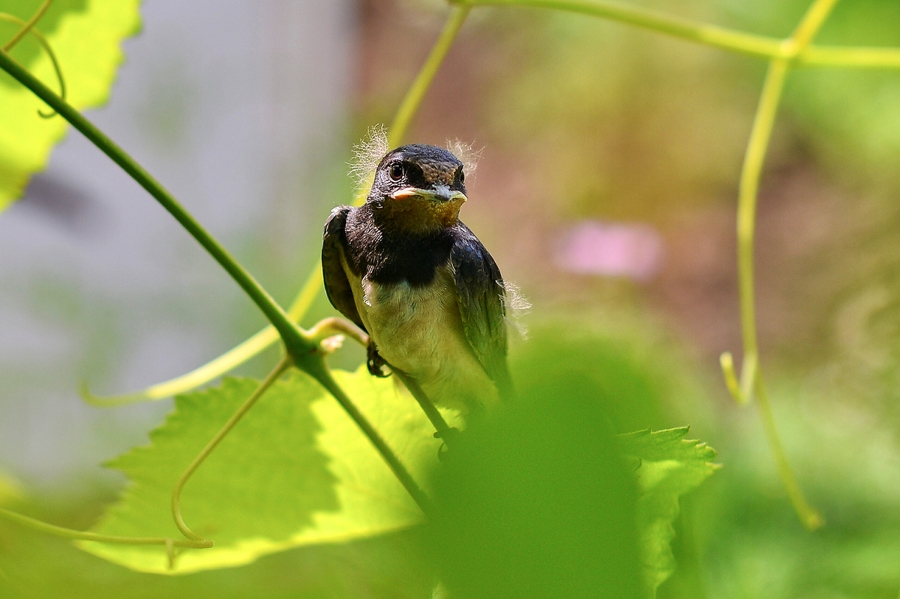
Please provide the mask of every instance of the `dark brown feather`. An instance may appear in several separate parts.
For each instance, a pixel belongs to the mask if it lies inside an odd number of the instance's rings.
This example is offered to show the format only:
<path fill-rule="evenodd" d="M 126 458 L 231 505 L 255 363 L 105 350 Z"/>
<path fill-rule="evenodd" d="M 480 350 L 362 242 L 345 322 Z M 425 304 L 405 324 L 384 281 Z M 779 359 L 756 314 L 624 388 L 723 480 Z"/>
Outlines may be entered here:
<path fill-rule="evenodd" d="M 332 305 L 345 316 L 364 330 L 366 329 L 357 310 L 352 290 L 343 266 L 341 257 L 347 243 L 345 229 L 347 216 L 352 209 L 348 206 L 339 206 L 333 210 L 325 225 L 322 252 L 322 263 L 324 284 L 327 296 Z"/>

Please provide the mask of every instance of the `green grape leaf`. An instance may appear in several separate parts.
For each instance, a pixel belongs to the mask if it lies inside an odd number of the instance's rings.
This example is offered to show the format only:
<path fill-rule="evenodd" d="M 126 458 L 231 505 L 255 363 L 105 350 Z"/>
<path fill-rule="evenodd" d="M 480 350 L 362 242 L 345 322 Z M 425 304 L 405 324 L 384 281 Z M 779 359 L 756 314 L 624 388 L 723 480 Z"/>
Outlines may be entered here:
<path fill-rule="evenodd" d="M 697 487 L 720 466 L 713 463 L 717 452 L 700 441 L 683 439 L 690 428 L 682 427 L 651 432 L 647 430 L 617 436 L 620 449 L 625 455 L 636 459 L 635 465 L 639 491 L 637 514 L 643 568 L 646 581 L 654 592 L 675 570 L 675 561 L 670 545 L 675 533 L 672 524 L 679 512 L 679 497 Z"/>
<path fill-rule="evenodd" d="M 137 32 L 140 25 L 139 0 L 56 0 L 35 27 L 46 37 L 58 60 L 65 80 L 68 102 L 80 110 L 106 103 L 118 67 L 124 59 L 120 46 L 121 41 Z M 49 108 L 29 91 L 5 73 L 0 71 L 0 205 L 0 211 L 21 196 L 30 176 L 46 167 L 52 147 L 62 139 L 69 125 L 59 116 L 47 119 L 39 117 L 38 110 L 49 113 Z M 52 89 L 59 91 L 59 84 L 50 59 L 33 36 L 28 34 L 12 50 L 10 54 Z M 0 12 L 27 21 L 38 9 L 41 0 L 0 0 Z M 19 31 L 20 25 L 0 20 L 0 46 L 4 45 Z"/>
<path fill-rule="evenodd" d="M 357 539 L 399 529 L 422 521 L 421 512 L 368 441 L 338 403 L 311 378 L 295 371 L 277 381 L 200 467 L 184 488 L 181 507 L 184 520 L 195 532 L 215 541 L 214 548 L 187 550 L 178 555 L 174 571 L 168 568 L 167 557 L 162 546 L 134 546 L 78 542 L 83 550 L 138 571 L 175 574 L 247 564 L 261 556 L 299 546 Z M 131 479 L 119 502 L 110 507 L 92 531 L 106 535 L 181 537 L 173 522 L 170 507 L 172 488 L 185 468 L 259 384 L 257 380 L 226 378 L 219 387 L 176 397 L 176 407 L 164 424 L 150 433 L 150 445 L 136 448 L 109 463 Z M 433 438 L 433 430 L 412 397 L 397 388 L 393 380 L 375 379 L 363 367 L 355 373 L 335 371 L 336 380 L 363 411 L 419 481 L 437 463 L 440 441 Z"/>

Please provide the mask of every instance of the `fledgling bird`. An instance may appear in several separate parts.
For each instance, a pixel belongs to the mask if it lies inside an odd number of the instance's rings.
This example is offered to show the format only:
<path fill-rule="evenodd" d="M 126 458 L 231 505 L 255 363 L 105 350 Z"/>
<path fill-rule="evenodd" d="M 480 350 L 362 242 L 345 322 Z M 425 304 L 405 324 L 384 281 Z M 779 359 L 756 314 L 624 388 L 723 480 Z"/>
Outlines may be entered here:
<path fill-rule="evenodd" d="M 480 409 L 511 393 L 512 387 L 507 365 L 507 344 L 505 290 L 501 274 L 493 258 L 469 228 L 459 220 L 459 209 L 467 199 L 462 162 L 450 152 L 436 146 L 411 144 L 390 151 L 380 160 L 366 204 L 356 208 L 341 206 L 333 210 L 325 226 L 322 257 L 325 288 L 332 306 L 370 334 L 368 368 L 373 375 L 384 376 L 384 364 L 414 380 L 434 404 L 461 409 L 465 414 Z"/>

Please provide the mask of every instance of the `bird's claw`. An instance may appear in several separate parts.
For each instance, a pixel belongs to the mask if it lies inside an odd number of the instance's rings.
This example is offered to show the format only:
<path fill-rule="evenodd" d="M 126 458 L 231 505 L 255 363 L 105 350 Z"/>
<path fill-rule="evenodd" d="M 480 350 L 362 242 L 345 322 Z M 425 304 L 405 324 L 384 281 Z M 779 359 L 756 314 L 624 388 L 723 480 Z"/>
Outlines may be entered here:
<path fill-rule="evenodd" d="M 434 432 L 434 438 L 444 440 L 438 450 L 438 459 L 443 462 L 449 449 L 448 442 L 453 443 L 458 437 L 460 433 L 459 429 L 453 427 L 440 431 Z"/>
<path fill-rule="evenodd" d="M 370 342 L 367 347 L 367 366 L 369 371 L 372 375 L 380 378 L 384 378 L 390 376 L 391 372 L 385 372 L 384 367 L 387 363 L 379 354 L 374 342 Z"/>
<path fill-rule="evenodd" d="M 451 443 L 461 434 L 459 429 L 455 427 L 451 427 L 442 431 L 438 431 L 433 434 L 434 438 L 441 439 L 445 441 L 450 440 Z"/>

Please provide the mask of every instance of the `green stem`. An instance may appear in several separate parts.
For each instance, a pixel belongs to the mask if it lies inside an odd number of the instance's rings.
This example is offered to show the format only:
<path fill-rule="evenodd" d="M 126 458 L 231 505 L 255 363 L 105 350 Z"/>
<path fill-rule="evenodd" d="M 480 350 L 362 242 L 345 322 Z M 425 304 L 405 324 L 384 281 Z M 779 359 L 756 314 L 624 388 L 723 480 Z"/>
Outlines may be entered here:
<path fill-rule="evenodd" d="M 757 333 L 755 313 L 754 264 L 754 241 L 759 181 L 786 77 L 788 66 L 784 59 L 776 59 L 771 62 L 766 76 L 748 144 L 740 178 L 737 221 L 737 243 L 741 325 L 744 350 L 744 366 L 742 370 L 741 390 L 748 398 L 751 391 L 756 368 L 747 367 L 757 361 L 758 351 Z"/>
<path fill-rule="evenodd" d="M 787 41 L 790 46 L 790 57 L 792 58 L 797 56 L 804 51 L 811 44 L 812 40 L 821 28 L 836 5 L 839 0 L 814 0 L 805 14 L 801 22 Z"/>
<path fill-rule="evenodd" d="M 775 458 L 777 468 L 781 479 L 792 505 L 802 524 L 810 531 L 816 530 L 825 524 L 824 519 L 820 512 L 811 506 L 806 499 L 787 458 L 787 455 L 779 435 L 770 400 L 761 375 L 757 374 L 755 387 L 757 400 L 768 442 Z"/>
<path fill-rule="evenodd" d="M 228 273 L 254 302 L 278 331 L 289 353 L 300 366 L 315 347 L 290 320 L 283 310 L 247 271 L 231 257 L 229 253 L 180 205 L 174 197 L 132 158 L 87 119 L 4 52 L 0 51 L 0 67 L 45 102 L 84 135 L 146 190 L 193 236 Z"/>
<path fill-rule="evenodd" d="M 746 404 L 750 400 L 758 370 L 758 347 L 755 311 L 754 266 L 754 242 L 759 181 L 764 163 L 789 65 L 785 59 L 774 59 L 770 63 L 763 86 L 759 103 L 750 134 L 740 177 L 737 217 L 737 244 L 740 316 L 743 345 L 743 359 L 739 383 L 736 376 L 732 356 L 727 352 L 722 354 L 720 361 L 728 390 L 739 404 Z"/>
<path fill-rule="evenodd" d="M 124 537 L 98 534 L 70 529 L 53 525 L 5 509 L 0 507 L 0 516 L 24 526 L 41 532 L 68 539 L 130 545 L 171 545 L 176 547 L 193 548 L 209 548 L 213 546 L 213 540 L 180 540 L 158 537 Z"/>
<path fill-rule="evenodd" d="M 234 414 L 193 460 L 177 481 L 172 493 L 171 504 L 172 514 L 176 525 L 185 537 L 197 541 L 204 539 L 192 531 L 186 524 L 183 519 L 180 508 L 181 494 L 186 483 L 217 446 L 268 389 L 291 365 L 291 359 L 286 356 L 281 361 L 260 384 L 254 392 Z"/>
<path fill-rule="evenodd" d="M 758 346 L 755 310 L 754 267 L 754 242 L 759 183 L 777 112 L 789 68 L 789 58 L 775 58 L 770 62 L 751 132 L 740 177 L 737 224 L 738 267 L 741 320 L 744 354 L 741 376 L 739 402 L 747 402 L 754 387 L 754 380 L 758 371 Z M 781 44 L 786 55 L 795 57 L 804 52 L 836 4 L 837 0 L 816 0 L 810 7 L 801 22 L 790 37 Z M 730 355 L 723 355 L 722 364 L 729 388 L 734 395 L 734 375 Z"/>
<path fill-rule="evenodd" d="M 754 56 L 770 58 L 781 55 L 780 40 L 770 37 L 751 34 L 672 16 L 654 10 L 603 0 L 469 0 L 467 5 L 494 6 L 515 6 L 554 9 L 604 18 L 621 22 L 703 44 Z"/>
<path fill-rule="evenodd" d="M 433 516 L 433 511 L 431 501 L 414 479 L 395 453 L 368 420 L 350 399 L 334 379 L 321 358 L 312 363 L 319 365 L 309 373 L 331 393 L 379 452 L 396 477 L 426 516 Z"/>
<path fill-rule="evenodd" d="M 754 268 L 754 241 L 759 182 L 778 108 L 791 60 L 804 52 L 836 4 L 838 0 L 815 0 L 791 36 L 782 43 L 785 57 L 775 58 L 770 62 L 750 136 L 740 179 L 737 225 L 738 265 L 741 317 L 744 357 L 740 386 L 737 390 L 731 354 L 722 355 L 721 362 L 729 390 L 744 404 L 755 389 L 758 398 L 758 405 L 771 449 L 775 457 L 780 476 L 796 512 L 802 523 L 811 529 L 821 526 L 823 519 L 807 502 L 790 466 L 776 427 L 771 405 L 763 383 L 760 369 L 755 311 Z"/>
<path fill-rule="evenodd" d="M 705 45 L 752 56 L 768 58 L 791 58 L 790 49 L 783 46 L 782 41 L 773 37 L 752 34 L 669 15 L 665 13 L 630 5 L 602 0 L 454 0 L 461 5 L 472 6 L 491 6 L 543 8 L 559 10 L 614 20 Z M 797 64 L 826 67 L 900 68 L 900 49 L 893 48 L 840 47 L 836 46 L 810 46 L 793 56 Z M 827 15 L 830 7 L 817 8 L 817 14 Z"/>
<path fill-rule="evenodd" d="M 469 6 L 455 6 L 447 19 L 439 37 L 401 103 L 388 132 L 388 143 L 390 148 L 398 146 L 406 134 L 412 119 L 417 112 L 425 95 L 430 87 L 449 50 L 452 46 L 471 9 Z M 361 201 L 365 200 L 364 194 Z"/>
<path fill-rule="evenodd" d="M 219 357 L 179 377 L 153 385 L 141 391 L 133 393 L 102 397 L 91 394 L 86 384 L 81 387 L 81 395 L 86 403 L 99 407 L 113 407 L 148 401 L 160 400 L 193 390 L 228 372 L 257 355 L 275 343 L 279 338 L 275 329 L 270 325 Z M 304 316 L 322 288 L 322 279 L 321 268 L 317 268 L 312 273 L 288 310 L 288 317 L 296 322 Z"/>
<path fill-rule="evenodd" d="M 340 335 L 351 338 L 364 348 L 368 346 L 370 339 L 367 333 L 360 328 L 355 324 L 346 319 L 338 317 L 328 317 L 313 325 L 307 332 L 311 339 L 318 343 L 331 336 L 336 335 Z"/>
<path fill-rule="evenodd" d="M 883 48 L 820 46 L 811 46 L 797 58 L 800 65 L 861 68 L 900 68 L 900 49 L 892 48 Z"/>

